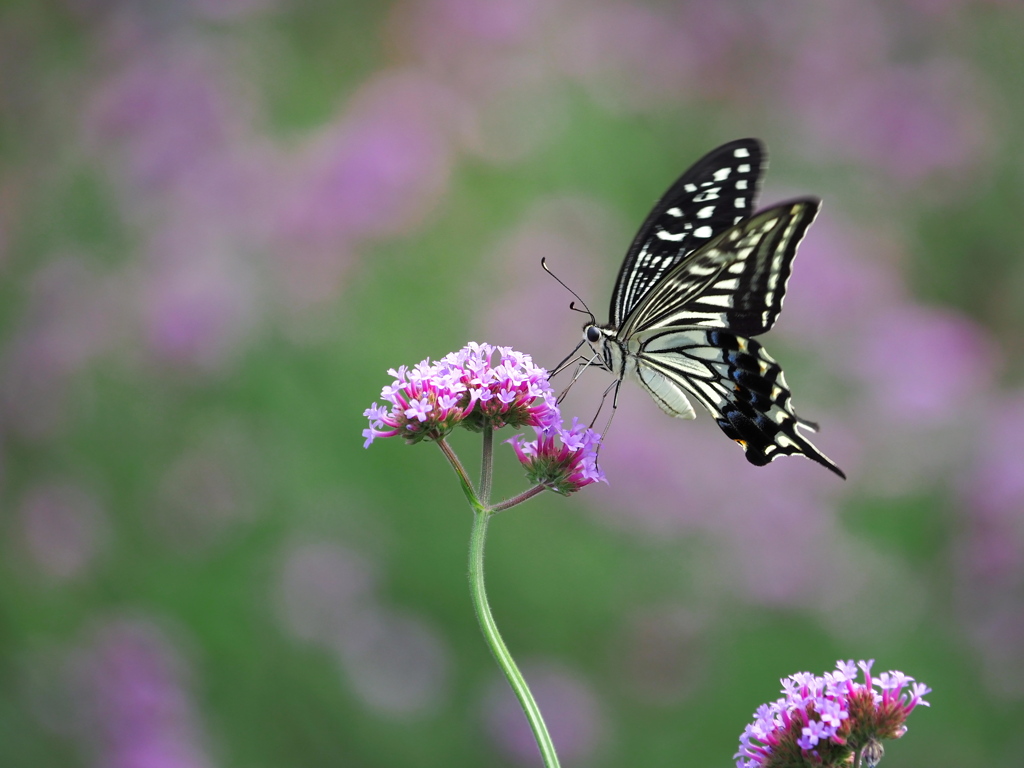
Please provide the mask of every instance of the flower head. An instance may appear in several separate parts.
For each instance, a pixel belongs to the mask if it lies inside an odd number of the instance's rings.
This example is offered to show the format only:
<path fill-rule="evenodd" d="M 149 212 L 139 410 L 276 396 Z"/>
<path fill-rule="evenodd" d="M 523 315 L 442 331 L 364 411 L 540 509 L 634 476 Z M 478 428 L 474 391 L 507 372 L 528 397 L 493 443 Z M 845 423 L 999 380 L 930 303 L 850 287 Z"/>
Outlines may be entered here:
<path fill-rule="evenodd" d="M 528 476 L 532 483 L 545 485 L 561 494 L 568 495 L 594 482 L 607 480 L 596 462 L 598 444 L 601 438 L 600 434 L 582 424 L 575 417 L 570 428 L 566 429 L 559 424 L 550 424 L 543 426 L 534 426 L 537 436 L 534 441 L 525 441 L 521 434 L 509 440 L 522 464 L 526 467 Z"/>
<path fill-rule="evenodd" d="M 872 679 L 871 670 L 873 659 L 856 663 L 839 661 L 835 671 L 818 678 L 804 671 L 782 680 L 784 697 L 762 706 L 755 713 L 755 721 L 747 725 L 740 739 L 740 750 L 735 754 L 737 768 L 793 768 L 800 766 L 827 768 L 850 765 L 850 757 L 859 751 L 870 766 L 877 763 L 882 754 L 881 740 L 901 737 L 906 731 L 905 720 L 917 705 L 928 706 L 922 697 L 931 691 L 928 687 L 897 671 L 889 671 Z M 864 682 L 857 683 L 857 666 L 863 672 Z"/>
<path fill-rule="evenodd" d="M 369 428 L 363 431 L 366 448 L 378 437 L 402 436 L 411 443 L 442 438 L 458 425 L 471 429 L 531 426 L 542 427 L 559 423 L 560 417 L 545 369 L 535 366 L 530 356 L 507 348 L 473 342 L 433 363 L 426 358 L 411 369 L 404 367 L 388 370 L 395 380 L 381 391 L 381 397 L 391 406 L 374 404 L 363 413 L 369 420 Z"/>

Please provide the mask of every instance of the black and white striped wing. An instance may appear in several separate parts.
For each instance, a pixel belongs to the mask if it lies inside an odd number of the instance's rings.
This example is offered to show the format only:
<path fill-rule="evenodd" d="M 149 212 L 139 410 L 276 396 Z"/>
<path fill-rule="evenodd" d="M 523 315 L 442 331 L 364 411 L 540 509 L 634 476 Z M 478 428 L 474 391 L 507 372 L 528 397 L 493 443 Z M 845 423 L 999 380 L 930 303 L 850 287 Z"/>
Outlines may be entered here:
<path fill-rule="evenodd" d="M 647 332 L 638 338 L 639 346 L 634 362 L 636 376 L 659 405 L 672 415 L 692 419 L 693 413 L 686 400 L 687 393 L 708 410 L 726 435 L 741 445 L 749 462 L 761 467 L 781 455 L 803 455 L 824 466 L 845 479 L 845 474 L 800 433 L 800 428 L 816 431 L 816 424 L 799 419 L 793 409 L 790 392 L 780 366 L 756 341 L 719 328 L 691 328 Z"/>
<path fill-rule="evenodd" d="M 611 298 L 610 323 L 620 329 L 634 309 L 672 268 L 724 231 L 752 214 L 765 162 L 765 149 L 758 139 L 741 139 L 721 146 L 704 156 L 680 177 L 656 204 L 640 228 L 627 253 L 617 278 Z"/>
<path fill-rule="evenodd" d="M 779 315 L 796 250 L 806 231 L 818 212 L 820 201 L 814 198 L 804 198 L 777 205 L 727 229 L 710 242 L 692 253 L 649 290 L 621 328 L 620 337 L 624 339 L 634 334 L 656 329 L 678 326 L 704 326 L 728 329 L 744 336 L 755 336 L 770 329 Z"/>

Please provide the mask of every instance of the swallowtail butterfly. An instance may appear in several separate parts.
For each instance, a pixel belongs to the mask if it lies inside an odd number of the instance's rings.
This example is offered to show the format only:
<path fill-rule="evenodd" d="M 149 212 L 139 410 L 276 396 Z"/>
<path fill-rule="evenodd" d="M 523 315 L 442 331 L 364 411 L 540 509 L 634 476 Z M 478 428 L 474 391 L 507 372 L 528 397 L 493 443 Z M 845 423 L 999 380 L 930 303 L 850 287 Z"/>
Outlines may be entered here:
<path fill-rule="evenodd" d="M 599 326 L 593 318 L 584 328 L 584 338 L 595 351 L 594 363 L 617 376 L 616 389 L 627 376 L 637 379 L 665 412 L 678 418 L 695 418 L 689 397 L 707 409 L 727 436 L 741 445 L 749 462 L 762 466 L 781 455 L 800 454 L 845 477 L 844 473 L 799 432 L 801 428 L 816 431 L 816 425 L 795 415 L 791 394 L 780 366 L 753 337 L 770 330 L 779 315 L 797 246 L 819 210 L 820 200 L 810 197 L 795 199 L 752 213 L 766 161 L 765 148 L 758 139 L 741 139 L 718 147 L 699 160 L 674 183 L 647 216 L 626 255 L 612 291 L 609 324 Z"/>

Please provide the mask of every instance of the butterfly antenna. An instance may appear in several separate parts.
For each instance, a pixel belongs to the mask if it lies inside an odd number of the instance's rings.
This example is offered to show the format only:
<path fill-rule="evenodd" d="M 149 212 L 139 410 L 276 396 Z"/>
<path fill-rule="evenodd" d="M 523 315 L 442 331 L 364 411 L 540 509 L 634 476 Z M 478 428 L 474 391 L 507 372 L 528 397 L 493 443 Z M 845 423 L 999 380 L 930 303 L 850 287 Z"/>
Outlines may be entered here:
<path fill-rule="evenodd" d="M 583 306 L 584 310 L 579 310 L 575 307 L 575 303 L 570 303 L 570 309 L 583 312 L 585 309 L 585 313 L 588 314 L 592 322 L 596 323 L 596 318 L 587 305 L 578 294 L 574 291 L 562 280 L 549 269 L 546 264 L 546 257 L 542 257 L 541 262 L 542 268 L 552 277 L 575 297 L 579 302 Z"/>

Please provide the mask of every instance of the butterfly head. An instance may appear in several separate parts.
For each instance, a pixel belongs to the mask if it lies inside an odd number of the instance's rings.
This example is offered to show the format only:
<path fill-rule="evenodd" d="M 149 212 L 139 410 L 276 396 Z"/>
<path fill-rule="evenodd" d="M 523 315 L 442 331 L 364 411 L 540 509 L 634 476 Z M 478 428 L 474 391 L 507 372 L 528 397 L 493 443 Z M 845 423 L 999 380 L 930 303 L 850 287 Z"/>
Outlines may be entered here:
<path fill-rule="evenodd" d="M 614 373 L 619 372 L 620 366 L 615 364 L 617 360 L 621 361 L 622 354 L 616 354 L 616 350 L 619 350 L 620 345 L 612 342 L 617 340 L 615 328 L 608 326 L 599 326 L 593 318 L 583 328 L 584 341 L 590 345 L 594 353 L 591 364 L 599 366 Z"/>

